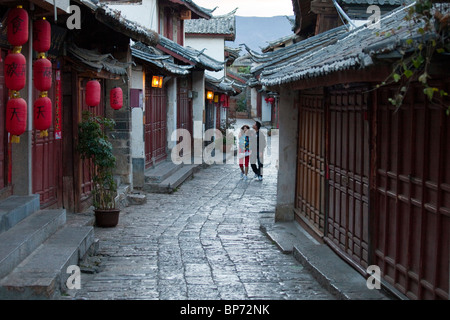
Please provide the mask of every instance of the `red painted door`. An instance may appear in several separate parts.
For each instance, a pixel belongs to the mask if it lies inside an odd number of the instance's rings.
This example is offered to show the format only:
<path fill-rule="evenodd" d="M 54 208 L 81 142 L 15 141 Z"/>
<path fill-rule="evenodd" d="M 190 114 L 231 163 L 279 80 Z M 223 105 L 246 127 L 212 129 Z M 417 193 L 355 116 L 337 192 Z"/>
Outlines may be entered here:
<path fill-rule="evenodd" d="M 328 208 L 326 241 L 333 249 L 362 273 L 365 275 L 369 260 L 369 181 L 370 173 L 369 140 L 369 123 L 367 119 L 367 112 L 369 95 L 366 88 L 351 88 L 347 89 L 330 91 L 330 98 L 328 116 L 328 131 L 327 136 L 328 140 L 327 157 L 329 171 L 328 190 Z"/>
<path fill-rule="evenodd" d="M 0 50 L 1 57 L 0 68 L 0 189 L 4 188 L 8 183 L 8 177 L 7 173 L 8 167 L 7 154 L 7 133 L 5 129 L 5 124 L 6 104 L 8 92 L 8 89 L 6 88 L 4 76 L 4 64 L 3 62 L 6 56 L 6 51 Z"/>
<path fill-rule="evenodd" d="M 167 145 L 167 125 L 166 92 L 166 88 L 155 88 L 151 87 L 151 78 L 149 75 L 146 79 L 145 98 L 145 164 L 147 168 L 164 160 L 167 158 L 166 143 Z"/>
<path fill-rule="evenodd" d="M 401 109 L 397 111 L 387 99 L 394 96 L 396 88 L 380 88 L 377 92 L 378 105 L 377 116 L 377 158 L 374 231 L 374 263 L 380 267 L 383 280 L 411 299 L 449 299 L 450 192 L 450 117 L 446 116 L 445 109 L 434 103 L 429 103 L 428 99 L 423 93 L 423 87 L 419 84 L 410 86 Z M 444 85 L 448 93 L 450 84 L 447 79 L 446 83 L 442 82 L 435 86 L 440 88 Z M 448 98 L 444 105 L 449 105 Z"/>
<path fill-rule="evenodd" d="M 56 140 L 54 133 L 55 102 L 56 98 L 54 84 L 48 92 L 48 97 L 52 100 L 53 114 L 53 118 L 52 125 L 48 131 L 48 137 L 40 137 L 40 131 L 33 129 L 32 134 L 32 171 L 33 177 L 32 184 L 33 194 L 40 194 L 40 204 L 41 208 L 62 206 L 62 139 Z M 33 102 L 39 97 L 39 91 L 33 89 Z M 55 79 L 57 70 L 53 68 L 53 79 Z"/>

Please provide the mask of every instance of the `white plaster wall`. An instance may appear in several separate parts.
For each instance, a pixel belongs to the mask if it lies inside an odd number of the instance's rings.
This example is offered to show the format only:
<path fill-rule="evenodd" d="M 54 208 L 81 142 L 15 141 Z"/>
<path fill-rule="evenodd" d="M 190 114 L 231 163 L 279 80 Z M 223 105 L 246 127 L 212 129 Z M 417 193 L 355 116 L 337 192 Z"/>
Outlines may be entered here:
<path fill-rule="evenodd" d="M 272 105 L 269 103 L 265 101 L 266 96 L 262 96 L 261 119 L 262 122 L 270 122 L 271 120 L 271 111 Z"/>
<path fill-rule="evenodd" d="M 202 38 L 198 37 L 186 36 L 185 39 L 185 46 L 189 46 L 195 49 L 200 50 L 207 48 L 203 53 L 218 61 L 222 62 L 224 61 L 225 43 L 224 38 Z M 207 70 L 206 73 L 211 76 L 217 79 L 222 79 L 225 75 L 225 69 L 217 72 Z"/>
<path fill-rule="evenodd" d="M 132 108 L 132 119 L 131 142 L 131 153 L 133 158 L 145 158 L 145 146 L 144 142 L 143 125 L 143 109 L 139 108 Z M 138 66 L 137 68 L 133 68 L 131 75 L 130 82 L 131 88 L 144 90 L 144 72 L 142 71 L 142 67 Z"/>
<path fill-rule="evenodd" d="M 142 3 L 118 4 L 113 4 L 111 3 L 107 5 L 115 10 L 121 11 L 122 15 L 128 19 L 136 22 L 152 30 L 157 32 L 159 23 L 158 18 L 158 0 L 142 0 Z"/>

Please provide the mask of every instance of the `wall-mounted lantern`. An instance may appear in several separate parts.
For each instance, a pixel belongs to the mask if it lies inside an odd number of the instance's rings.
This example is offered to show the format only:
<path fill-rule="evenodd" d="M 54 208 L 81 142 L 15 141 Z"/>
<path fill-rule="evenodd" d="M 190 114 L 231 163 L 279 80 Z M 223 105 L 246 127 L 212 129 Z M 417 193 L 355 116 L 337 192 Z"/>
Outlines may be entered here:
<path fill-rule="evenodd" d="M 157 88 L 162 88 L 163 82 L 163 77 L 161 76 L 153 76 L 152 79 L 152 87 Z"/>

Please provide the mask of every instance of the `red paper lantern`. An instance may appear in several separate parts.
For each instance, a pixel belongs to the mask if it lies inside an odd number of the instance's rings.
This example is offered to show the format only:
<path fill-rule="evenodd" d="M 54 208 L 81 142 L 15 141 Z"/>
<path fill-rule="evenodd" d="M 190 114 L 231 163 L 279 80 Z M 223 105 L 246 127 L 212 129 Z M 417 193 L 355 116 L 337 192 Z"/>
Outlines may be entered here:
<path fill-rule="evenodd" d="M 25 87 L 26 79 L 26 60 L 24 56 L 20 53 L 11 53 L 6 56 L 5 61 L 5 66 L 4 70 L 5 78 L 5 82 L 8 89 L 18 91 Z"/>
<path fill-rule="evenodd" d="M 269 97 L 271 98 L 268 98 L 268 102 L 272 104 L 276 101 L 275 100 L 273 97 Z"/>
<path fill-rule="evenodd" d="M 51 26 L 49 22 L 44 18 L 41 20 L 36 20 L 33 25 L 33 49 L 38 52 L 46 52 L 50 49 L 51 43 Z"/>
<path fill-rule="evenodd" d="M 20 141 L 20 138 L 18 137 L 26 131 L 27 123 L 27 105 L 26 101 L 22 98 L 12 98 L 8 100 L 6 108 L 6 129 L 12 136 L 10 141 L 14 143 Z"/>
<path fill-rule="evenodd" d="M 101 93 L 101 88 L 100 83 L 96 80 L 91 80 L 87 82 L 85 96 L 86 104 L 91 107 L 99 105 L 100 101 Z"/>
<path fill-rule="evenodd" d="M 114 87 L 110 92 L 110 103 L 111 107 L 115 110 L 120 110 L 123 105 L 123 93 L 121 88 L 119 87 Z"/>
<path fill-rule="evenodd" d="M 51 88 L 52 84 L 52 63 L 48 59 L 44 58 L 40 58 L 34 62 L 33 66 L 34 76 L 34 80 L 33 78 L 35 88 L 40 91 L 47 91 Z"/>
<path fill-rule="evenodd" d="M 50 127 L 52 123 L 52 104 L 49 98 L 45 96 L 42 96 L 36 100 L 34 104 L 34 123 L 35 129 L 42 131 L 40 136 L 49 136 L 47 131 Z"/>
<path fill-rule="evenodd" d="M 23 6 L 19 6 L 16 8 L 11 9 L 8 15 L 7 22 L 7 36 L 8 42 L 14 46 L 21 46 L 28 41 L 28 14 L 26 10 L 21 7 Z"/>

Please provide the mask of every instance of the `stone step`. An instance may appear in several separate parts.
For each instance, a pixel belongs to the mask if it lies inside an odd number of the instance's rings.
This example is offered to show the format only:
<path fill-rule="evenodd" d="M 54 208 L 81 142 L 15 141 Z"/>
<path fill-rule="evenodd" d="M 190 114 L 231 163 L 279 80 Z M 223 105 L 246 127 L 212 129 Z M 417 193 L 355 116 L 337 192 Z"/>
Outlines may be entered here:
<path fill-rule="evenodd" d="M 0 234 L 0 279 L 9 273 L 22 261 L 62 226 L 66 223 L 66 213 L 63 208 L 58 210 L 41 210 L 34 213 L 18 223 L 12 228 Z"/>
<path fill-rule="evenodd" d="M 12 195 L 5 199 L 0 202 L 0 234 L 12 228 L 18 223 L 27 217 L 40 209 L 40 202 L 39 195 L 20 196 Z"/>
<path fill-rule="evenodd" d="M 148 183 L 160 183 L 166 179 L 173 174 L 183 166 L 182 164 L 180 165 L 175 164 L 171 161 L 166 161 L 159 164 L 153 168 L 149 169 L 145 172 L 145 182 Z"/>
<path fill-rule="evenodd" d="M 66 282 L 71 273 L 67 273 L 69 265 L 77 265 L 90 247 L 94 242 L 94 228 L 90 226 L 75 227 L 69 226 L 65 226 L 48 239 L 20 264 L 8 275 L 0 281 L 0 299 L 54 299 L 67 292 Z"/>
<path fill-rule="evenodd" d="M 166 178 L 166 179 L 159 183 L 146 183 L 144 186 L 144 191 L 148 192 L 159 193 L 171 193 L 198 170 L 198 165 L 184 165 L 180 168 L 171 175 Z"/>

